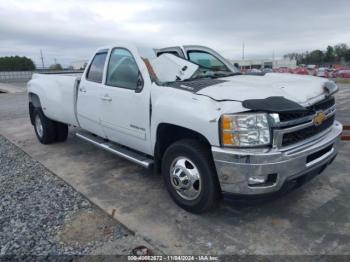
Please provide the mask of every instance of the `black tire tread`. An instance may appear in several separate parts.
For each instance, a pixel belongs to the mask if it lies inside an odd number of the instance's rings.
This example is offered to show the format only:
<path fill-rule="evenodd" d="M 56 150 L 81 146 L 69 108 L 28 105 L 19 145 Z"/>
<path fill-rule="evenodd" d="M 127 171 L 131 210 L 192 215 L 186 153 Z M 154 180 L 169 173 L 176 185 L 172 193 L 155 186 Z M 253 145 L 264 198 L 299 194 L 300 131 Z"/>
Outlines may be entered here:
<path fill-rule="evenodd" d="M 55 142 L 56 134 L 55 129 L 55 125 L 54 121 L 51 120 L 45 116 L 41 108 L 35 108 L 34 111 L 34 120 L 37 114 L 38 115 L 40 116 L 41 122 L 43 126 L 43 136 L 41 137 L 38 135 L 36 130 L 34 127 L 36 135 L 39 141 L 43 144 L 50 144 Z"/>
<path fill-rule="evenodd" d="M 213 209 L 218 205 L 220 196 L 220 188 L 217 176 L 216 171 L 212 157 L 210 153 L 210 148 L 203 143 L 197 140 L 191 139 L 184 139 L 176 142 L 169 147 L 166 151 L 163 158 L 162 165 L 162 170 L 163 176 L 166 180 L 167 172 L 167 161 L 166 159 L 171 152 L 175 148 L 182 148 L 187 151 L 188 150 L 194 154 L 200 161 L 200 166 L 207 171 L 211 181 L 212 187 L 207 189 L 207 195 L 201 200 L 196 204 L 192 206 L 187 206 L 182 203 L 170 192 L 171 196 L 177 204 L 186 210 L 193 213 L 203 213 Z"/>
<path fill-rule="evenodd" d="M 57 122 L 55 122 L 55 141 L 58 142 L 62 142 L 66 141 L 66 140 L 68 136 L 68 125 L 63 123 Z"/>

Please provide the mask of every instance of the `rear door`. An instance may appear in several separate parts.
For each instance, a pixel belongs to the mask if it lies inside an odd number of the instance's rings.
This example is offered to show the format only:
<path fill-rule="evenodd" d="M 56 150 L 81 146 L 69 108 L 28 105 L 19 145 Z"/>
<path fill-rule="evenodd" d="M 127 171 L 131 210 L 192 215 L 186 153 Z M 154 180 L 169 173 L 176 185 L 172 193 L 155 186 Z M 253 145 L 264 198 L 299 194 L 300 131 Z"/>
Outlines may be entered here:
<path fill-rule="evenodd" d="M 146 67 L 138 53 L 136 48 L 131 47 L 127 48 L 123 47 L 117 47 L 111 50 L 106 72 L 105 83 L 102 96 L 101 117 L 101 121 L 104 132 L 108 139 L 118 143 L 132 148 L 145 153 L 150 153 L 150 90 L 151 84 L 149 75 Z"/>
<path fill-rule="evenodd" d="M 103 130 L 100 123 L 101 109 L 103 102 L 101 99 L 103 84 L 104 69 L 106 61 L 107 55 L 107 50 L 103 50 L 96 53 L 88 68 L 86 72 L 83 76 L 80 83 L 78 91 L 77 108 L 78 121 L 81 127 L 99 136 L 104 137 Z"/>

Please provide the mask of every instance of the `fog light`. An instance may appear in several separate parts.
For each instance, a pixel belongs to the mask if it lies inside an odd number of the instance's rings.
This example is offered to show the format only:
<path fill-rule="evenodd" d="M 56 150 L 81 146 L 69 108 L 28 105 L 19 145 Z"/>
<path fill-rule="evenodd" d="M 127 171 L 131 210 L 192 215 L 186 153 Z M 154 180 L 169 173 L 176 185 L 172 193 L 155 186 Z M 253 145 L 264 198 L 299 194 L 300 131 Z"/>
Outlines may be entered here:
<path fill-rule="evenodd" d="M 266 176 L 251 176 L 253 177 L 249 177 L 248 181 L 248 185 L 253 185 L 264 184 L 266 182 L 267 178 Z"/>
<path fill-rule="evenodd" d="M 277 173 L 273 173 L 271 174 L 265 175 L 261 175 L 249 177 L 248 182 L 248 186 L 255 187 L 273 186 L 274 185 L 277 183 L 277 179 L 278 177 Z"/>

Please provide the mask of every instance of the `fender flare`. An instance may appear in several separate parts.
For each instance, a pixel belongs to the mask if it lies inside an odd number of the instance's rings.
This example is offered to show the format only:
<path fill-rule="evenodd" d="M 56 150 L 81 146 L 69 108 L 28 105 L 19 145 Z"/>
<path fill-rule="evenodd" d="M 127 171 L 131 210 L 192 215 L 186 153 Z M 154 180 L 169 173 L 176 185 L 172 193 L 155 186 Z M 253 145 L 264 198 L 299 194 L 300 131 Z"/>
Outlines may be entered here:
<path fill-rule="evenodd" d="M 33 93 L 29 93 L 28 95 L 29 103 L 29 113 L 31 124 L 34 125 L 34 110 L 37 108 L 41 108 L 41 104 L 38 95 L 37 95 Z"/>

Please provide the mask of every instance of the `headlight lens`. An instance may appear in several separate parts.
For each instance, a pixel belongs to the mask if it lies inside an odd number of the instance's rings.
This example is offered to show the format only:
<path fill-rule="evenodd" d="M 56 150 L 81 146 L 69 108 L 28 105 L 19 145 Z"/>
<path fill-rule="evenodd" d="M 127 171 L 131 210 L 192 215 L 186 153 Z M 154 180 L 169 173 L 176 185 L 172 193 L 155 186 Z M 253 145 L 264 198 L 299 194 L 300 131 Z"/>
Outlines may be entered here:
<path fill-rule="evenodd" d="M 270 144 L 270 130 L 268 122 L 267 114 L 261 113 L 254 114 L 245 114 L 223 115 L 221 119 L 221 142 L 223 146 L 227 146 L 248 147 L 266 145 Z"/>

